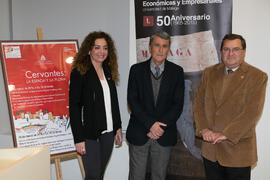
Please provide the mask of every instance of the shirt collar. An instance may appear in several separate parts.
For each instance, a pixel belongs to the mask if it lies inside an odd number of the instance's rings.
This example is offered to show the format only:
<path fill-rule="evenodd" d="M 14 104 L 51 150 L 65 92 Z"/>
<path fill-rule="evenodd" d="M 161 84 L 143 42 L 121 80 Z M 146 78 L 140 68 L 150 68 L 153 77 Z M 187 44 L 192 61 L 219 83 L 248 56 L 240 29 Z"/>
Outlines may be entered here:
<path fill-rule="evenodd" d="M 152 72 L 155 73 L 156 71 L 155 67 L 158 66 L 160 68 L 160 72 L 161 74 L 164 70 L 165 65 L 165 61 L 161 62 L 163 63 L 159 65 L 156 65 L 152 59 L 151 59 L 150 63 L 150 67 Z"/>
<path fill-rule="evenodd" d="M 237 70 L 240 66 L 238 66 L 236 67 L 230 70 L 234 71 L 233 72 Z M 225 67 L 227 72 L 228 68 L 229 69 L 231 68 Z"/>

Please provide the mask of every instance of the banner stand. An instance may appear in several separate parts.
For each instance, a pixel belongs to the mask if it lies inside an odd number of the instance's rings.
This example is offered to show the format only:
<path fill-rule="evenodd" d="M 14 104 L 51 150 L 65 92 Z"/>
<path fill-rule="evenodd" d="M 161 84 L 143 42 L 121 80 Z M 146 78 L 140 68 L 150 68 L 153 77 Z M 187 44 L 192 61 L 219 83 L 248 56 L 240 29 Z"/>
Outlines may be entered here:
<path fill-rule="evenodd" d="M 43 28 L 40 27 L 36 28 L 37 34 L 37 40 L 43 40 L 43 36 L 42 29 Z"/>
<path fill-rule="evenodd" d="M 54 155 L 53 154 L 50 158 L 52 162 L 53 161 L 55 165 L 56 171 L 57 180 L 63 180 L 62 172 L 61 167 L 61 159 L 74 159 L 74 157 L 78 159 L 78 161 L 82 176 L 83 180 L 85 177 L 85 173 L 83 165 L 81 156 L 76 152 L 69 152 L 69 153 Z M 43 28 L 40 27 L 36 28 L 37 34 L 37 40 L 43 40 L 43 36 L 42 29 Z"/>
<path fill-rule="evenodd" d="M 52 160 L 55 164 L 57 180 L 63 180 L 62 172 L 61 167 L 61 159 L 74 159 L 74 157 L 78 159 L 78 161 L 81 172 L 83 179 L 85 178 L 85 174 L 83 165 L 81 156 L 76 152 L 72 152 L 63 154 L 56 155 L 52 155 L 51 158 L 51 162 Z"/>

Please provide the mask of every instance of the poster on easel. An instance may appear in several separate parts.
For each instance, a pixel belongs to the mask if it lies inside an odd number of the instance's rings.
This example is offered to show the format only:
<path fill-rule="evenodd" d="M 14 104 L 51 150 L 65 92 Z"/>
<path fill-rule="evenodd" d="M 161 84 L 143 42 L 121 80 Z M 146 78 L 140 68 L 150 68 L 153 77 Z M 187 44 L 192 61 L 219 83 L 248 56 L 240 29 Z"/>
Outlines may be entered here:
<path fill-rule="evenodd" d="M 78 51 L 78 40 L 53 40 L 51 41 L 0 41 L 1 53 L 1 61 L 6 90 L 8 104 L 14 143 L 14 147 L 37 146 L 49 146 L 51 151 L 51 155 L 60 154 L 74 151 L 75 149 L 73 138 L 70 125 L 69 108 L 69 83 L 72 60 L 75 55 Z"/>

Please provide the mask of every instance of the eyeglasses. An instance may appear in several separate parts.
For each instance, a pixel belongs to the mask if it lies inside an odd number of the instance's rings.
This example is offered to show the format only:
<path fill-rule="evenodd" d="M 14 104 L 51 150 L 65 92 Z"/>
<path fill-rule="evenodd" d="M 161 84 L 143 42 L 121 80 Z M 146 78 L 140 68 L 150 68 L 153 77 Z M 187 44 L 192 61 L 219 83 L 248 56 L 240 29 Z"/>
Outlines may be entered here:
<path fill-rule="evenodd" d="M 222 50 L 222 51 L 227 53 L 232 51 L 232 53 L 237 53 L 241 50 L 244 50 L 242 49 L 237 47 L 235 48 L 229 49 L 231 48 L 224 47 Z"/>

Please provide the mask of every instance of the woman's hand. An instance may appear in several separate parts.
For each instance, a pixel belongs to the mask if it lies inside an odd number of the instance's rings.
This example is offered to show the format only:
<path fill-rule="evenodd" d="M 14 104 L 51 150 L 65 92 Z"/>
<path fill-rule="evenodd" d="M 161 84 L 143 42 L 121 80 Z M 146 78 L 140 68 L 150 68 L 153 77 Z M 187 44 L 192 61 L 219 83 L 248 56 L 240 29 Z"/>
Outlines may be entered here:
<path fill-rule="evenodd" d="M 85 143 L 86 142 L 79 142 L 81 143 L 77 143 L 75 144 L 76 150 L 79 154 L 84 155 L 86 154 Z"/>
<path fill-rule="evenodd" d="M 122 144 L 122 130 L 123 129 L 119 128 L 116 133 L 115 138 L 115 144 L 119 146 L 123 145 Z"/>

